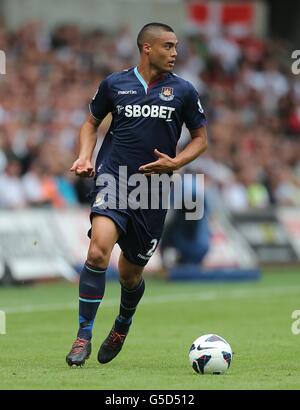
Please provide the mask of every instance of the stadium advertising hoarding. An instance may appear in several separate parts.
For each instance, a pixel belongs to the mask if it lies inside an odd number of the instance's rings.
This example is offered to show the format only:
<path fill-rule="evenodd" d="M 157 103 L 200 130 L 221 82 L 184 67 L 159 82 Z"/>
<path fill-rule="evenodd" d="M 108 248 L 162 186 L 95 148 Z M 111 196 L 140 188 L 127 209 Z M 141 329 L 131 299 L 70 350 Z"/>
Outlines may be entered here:
<path fill-rule="evenodd" d="M 84 262 L 89 244 L 87 232 L 90 227 L 87 208 L 75 208 L 62 210 L 37 210 L 31 209 L 15 211 L 0 211 L 0 281 L 9 274 L 16 281 L 24 281 L 49 278 L 65 277 L 69 280 L 75 280 Z M 256 257 L 245 240 L 241 236 L 231 225 L 229 221 L 216 215 L 210 219 L 211 239 L 211 245 L 208 253 L 203 263 L 203 270 L 209 279 L 217 273 L 226 271 L 232 279 L 237 272 L 240 276 L 243 269 L 247 271 L 256 267 Z M 164 270 L 159 249 L 153 255 L 146 267 L 145 274 L 150 276 Z M 118 260 L 120 253 L 120 249 L 117 244 L 113 249 L 108 276 L 114 278 L 118 276 L 117 272 Z M 193 279 L 201 279 L 200 265 L 195 267 Z M 191 279 L 185 273 L 180 279 Z M 172 273 L 168 278 L 173 279 Z"/>
<path fill-rule="evenodd" d="M 62 277 L 72 281 L 78 277 L 76 272 L 80 272 L 85 260 L 89 242 L 87 232 L 90 227 L 87 208 L 76 208 L 78 209 L 55 210 L 37 210 L 31 209 L 15 211 L 0 211 L 0 283 L 15 281 L 19 282 Z M 113 251 L 111 259 L 111 268 L 108 273 L 115 277 L 120 250 L 117 245 Z M 161 269 L 161 260 L 157 252 L 148 264 L 146 271 L 148 273 Z"/>
<path fill-rule="evenodd" d="M 69 278 L 73 277 L 74 271 L 68 261 L 68 257 L 64 250 L 64 244 L 56 235 L 51 211 L 24 210 L 20 211 L 1 211 L 0 216 L 0 259 L 2 267 L 2 280 L 7 281 L 24 281 L 47 278 L 53 278 L 63 276 Z"/>
<path fill-rule="evenodd" d="M 23 281 L 47 278 L 65 277 L 71 280 L 75 278 L 85 260 L 85 256 L 89 243 L 87 232 L 89 228 L 88 208 L 61 210 L 39 210 L 1 211 L 0 216 L 0 282 L 10 273 L 16 281 Z M 194 279 L 204 273 L 211 277 L 212 273 L 220 270 L 233 272 L 232 279 L 239 269 L 245 270 L 254 269 L 258 264 L 298 263 L 300 259 L 300 214 L 298 208 L 279 208 L 273 210 L 242 213 L 233 215 L 230 221 L 218 216 L 211 217 L 210 221 L 211 239 L 211 245 L 200 270 L 200 265 L 196 271 L 196 276 L 192 275 Z M 163 269 L 160 252 L 156 251 L 151 259 L 145 270 L 146 275 L 152 275 Z M 111 259 L 111 277 L 117 277 L 117 264 L 120 253 L 119 247 L 115 246 Z M 180 279 L 190 279 L 186 273 L 181 272 Z"/>
<path fill-rule="evenodd" d="M 298 260 L 300 260 L 300 210 L 297 208 L 291 208 L 279 208 L 276 213 L 278 219 L 282 225 L 285 230 L 287 236 L 295 254 L 296 254 Z"/>
<path fill-rule="evenodd" d="M 295 263 L 299 262 L 300 256 L 300 249 L 299 230 L 300 214 L 297 208 L 291 209 L 279 208 L 259 210 L 248 212 L 233 214 L 231 219 L 233 224 L 243 236 L 251 246 L 255 252 L 260 263 L 270 264 L 283 263 Z"/>

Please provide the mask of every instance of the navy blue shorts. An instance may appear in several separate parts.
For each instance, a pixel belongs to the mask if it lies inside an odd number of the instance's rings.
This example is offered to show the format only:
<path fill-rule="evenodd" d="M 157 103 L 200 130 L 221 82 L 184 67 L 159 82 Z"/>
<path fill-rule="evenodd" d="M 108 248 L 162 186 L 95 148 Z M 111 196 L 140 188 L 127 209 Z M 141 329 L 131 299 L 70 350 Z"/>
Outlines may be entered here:
<path fill-rule="evenodd" d="M 142 209 L 132 210 L 128 209 L 124 210 L 118 209 L 102 209 L 96 206 L 92 206 L 90 218 L 92 219 L 95 215 L 102 215 L 108 217 L 113 220 L 120 229 L 120 235 L 117 242 L 122 250 L 125 257 L 131 263 L 141 266 L 145 266 L 153 254 L 162 235 L 164 222 L 166 216 L 167 210 L 163 209 L 159 210 L 153 209 Z"/>

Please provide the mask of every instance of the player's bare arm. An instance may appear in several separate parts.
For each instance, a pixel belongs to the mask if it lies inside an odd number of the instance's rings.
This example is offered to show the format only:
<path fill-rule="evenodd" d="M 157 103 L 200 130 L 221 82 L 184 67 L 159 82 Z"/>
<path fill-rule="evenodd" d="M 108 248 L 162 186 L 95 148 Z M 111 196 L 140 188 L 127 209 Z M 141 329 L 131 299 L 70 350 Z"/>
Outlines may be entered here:
<path fill-rule="evenodd" d="M 208 146 L 208 140 L 206 128 L 205 126 L 192 130 L 190 130 L 190 134 L 192 139 L 190 143 L 175 157 L 176 169 L 180 168 L 192 161 L 205 152 Z"/>
<path fill-rule="evenodd" d="M 160 152 L 156 148 L 154 153 L 158 158 L 158 160 L 151 163 L 145 164 L 138 169 L 146 174 L 144 175 L 149 175 L 155 173 L 165 173 L 174 171 L 179 169 L 195 159 L 200 155 L 206 150 L 208 145 L 207 140 L 207 136 L 206 127 L 204 126 L 190 131 L 192 140 L 174 159 L 165 154 Z"/>
<path fill-rule="evenodd" d="M 93 166 L 91 162 L 92 155 L 95 147 L 97 138 L 96 133 L 98 128 L 100 124 L 100 120 L 95 119 L 90 113 L 87 118 L 83 124 L 80 131 L 79 142 L 79 154 L 77 160 L 75 161 L 70 169 L 71 172 L 75 172 L 76 175 L 82 177 L 93 177 L 95 172 Z"/>

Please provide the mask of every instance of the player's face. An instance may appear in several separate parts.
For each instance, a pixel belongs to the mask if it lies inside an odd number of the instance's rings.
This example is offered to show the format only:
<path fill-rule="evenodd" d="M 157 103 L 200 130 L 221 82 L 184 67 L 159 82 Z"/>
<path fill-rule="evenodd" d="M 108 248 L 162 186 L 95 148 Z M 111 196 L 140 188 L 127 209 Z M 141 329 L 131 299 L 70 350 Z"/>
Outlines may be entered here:
<path fill-rule="evenodd" d="M 162 30 L 158 35 L 153 41 L 150 47 L 149 52 L 149 61 L 152 66 L 156 69 L 161 72 L 170 72 L 173 70 L 175 62 L 177 55 L 176 47 L 178 42 L 176 36 L 173 32 L 167 32 Z"/>

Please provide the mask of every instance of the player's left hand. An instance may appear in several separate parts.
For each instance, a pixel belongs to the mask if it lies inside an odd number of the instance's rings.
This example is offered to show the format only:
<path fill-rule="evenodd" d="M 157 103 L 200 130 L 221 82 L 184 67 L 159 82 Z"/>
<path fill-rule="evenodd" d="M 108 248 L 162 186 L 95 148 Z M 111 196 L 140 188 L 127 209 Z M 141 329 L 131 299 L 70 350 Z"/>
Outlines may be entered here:
<path fill-rule="evenodd" d="M 155 161 L 141 166 L 138 171 L 141 171 L 147 176 L 158 173 L 166 173 L 171 172 L 177 169 L 177 165 L 175 159 L 170 157 L 167 155 L 155 149 L 154 152 L 155 156 L 159 159 Z"/>

